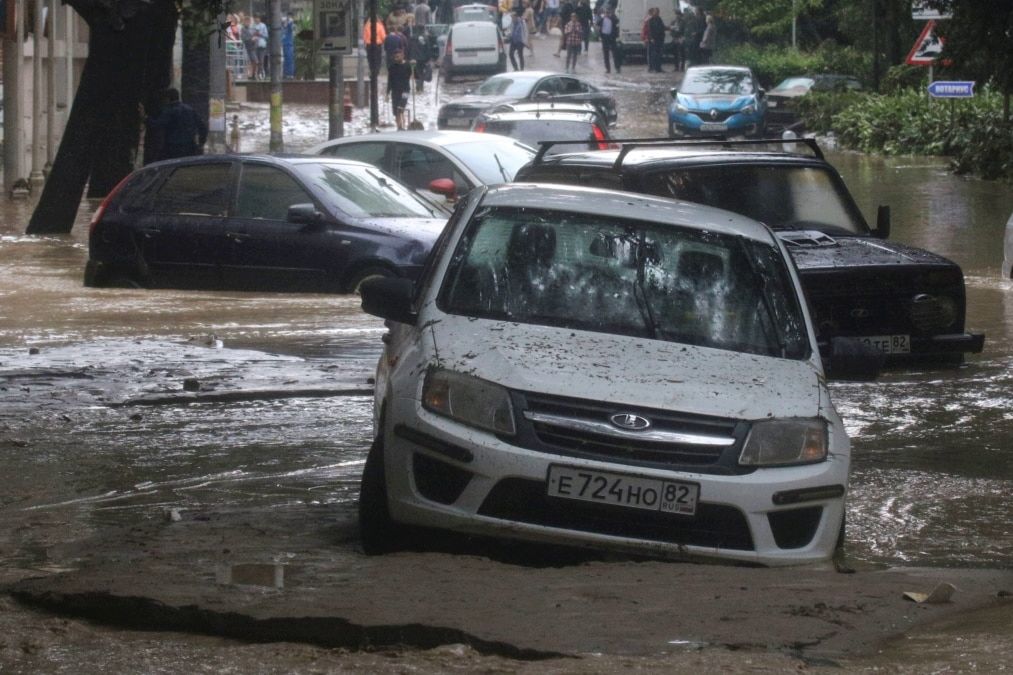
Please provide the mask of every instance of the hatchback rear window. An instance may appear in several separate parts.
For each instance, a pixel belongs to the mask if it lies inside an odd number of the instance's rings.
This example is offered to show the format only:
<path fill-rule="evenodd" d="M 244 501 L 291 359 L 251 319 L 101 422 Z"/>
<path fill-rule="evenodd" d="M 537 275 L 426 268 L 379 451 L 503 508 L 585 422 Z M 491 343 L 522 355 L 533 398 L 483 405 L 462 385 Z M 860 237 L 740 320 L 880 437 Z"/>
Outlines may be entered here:
<path fill-rule="evenodd" d="M 529 146 L 536 147 L 541 140 L 588 140 L 587 149 L 598 150 L 602 138 L 595 135 L 595 124 L 588 122 L 542 119 L 531 119 L 529 120 L 491 120 L 485 123 L 484 131 L 510 137 Z M 551 147 L 546 155 L 551 155 L 574 151 L 580 147 L 569 144 Z"/>
<path fill-rule="evenodd" d="M 800 306 L 780 251 L 773 246 L 739 237 L 687 228 L 586 214 L 500 207 L 487 209 L 474 216 L 451 261 L 439 299 L 441 310 L 453 314 L 635 336 L 764 355 L 801 359 L 809 355 L 807 336 Z"/>

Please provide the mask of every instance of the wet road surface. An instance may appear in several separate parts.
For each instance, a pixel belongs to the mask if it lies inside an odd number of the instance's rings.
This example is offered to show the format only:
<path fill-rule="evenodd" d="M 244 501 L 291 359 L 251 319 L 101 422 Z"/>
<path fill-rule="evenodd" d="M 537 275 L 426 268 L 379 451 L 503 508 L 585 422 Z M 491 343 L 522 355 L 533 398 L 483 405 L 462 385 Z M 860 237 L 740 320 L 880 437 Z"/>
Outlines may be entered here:
<path fill-rule="evenodd" d="M 86 289 L 81 284 L 86 248 L 87 204 L 72 236 L 38 238 L 22 236 L 30 204 L 4 203 L 0 228 L 0 460 L 6 487 L 0 495 L 0 568 L 60 569 L 73 567 L 82 547 L 103 528 L 164 518 L 171 509 L 245 511 L 255 519 L 319 508 L 349 527 L 354 521 L 359 475 L 371 432 L 371 402 L 365 391 L 379 350 L 382 323 L 359 312 L 357 299 L 345 296 Z M 855 566 L 961 566 L 1009 568 L 1013 551 L 1013 283 L 998 279 L 1003 225 L 1013 206 L 1011 187 L 952 177 L 939 161 L 924 158 L 882 159 L 832 152 L 832 157 L 868 218 L 880 202 L 893 206 L 893 239 L 945 254 L 964 266 L 968 287 L 968 328 L 986 333 L 985 351 L 957 369 L 893 371 L 871 384 L 834 384 L 833 394 L 853 440 L 853 470 L 848 517 L 848 556 Z M 651 83 L 612 82 L 620 94 L 620 137 L 662 134 L 667 93 L 657 75 Z M 289 148 L 309 147 L 321 138 L 294 137 Z M 229 392 L 255 392 L 246 400 L 228 399 Z M 314 128 L 309 121 L 292 126 L 293 133 Z M 257 120 L 248 125 L 249 140 L 257 139 Z"/>

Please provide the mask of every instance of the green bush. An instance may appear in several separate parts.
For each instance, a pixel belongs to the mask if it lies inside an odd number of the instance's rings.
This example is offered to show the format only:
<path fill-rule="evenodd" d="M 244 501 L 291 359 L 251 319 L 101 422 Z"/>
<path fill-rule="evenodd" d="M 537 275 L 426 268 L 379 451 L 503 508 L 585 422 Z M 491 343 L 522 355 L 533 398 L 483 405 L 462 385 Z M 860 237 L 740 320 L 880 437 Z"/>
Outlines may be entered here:
<path fill-rule="evenodd" d="M 861 99 L 870 96 L 867 92 L 849 91 L 839 92 L 812 92 L 795 100 L 794 104 L 799 118 L 804 121 L 806 130 L 820 134 L 834 131 L 833 119 L 839 113 L 858 103 Z"/>
<path fill-rule="evenodd" d="M 814 52 L 803 52 L 791 48 L 771 46 L 762 47 L 746 44 L 742 44 L 720 50 L 718 58 L 719 62 L 751 67 L 764 88 L 772 88 L 787 77 L 819 73 L 832 73 L 852 75 L 864 81 L 871 67 L 869 57 L 851 48 L 841 47 L 828 41 Z"/>
<path fill-rule="evenodd" d="M 842 146 L 868 152 L 891 155 L 914 154 L 951 156 L 954 168 L 958 173 L 971 173 L 987 178 L 1013 178 L 1013 125 L 1003 120 L 1001 96 L 987 89 L 970 100 L 930 100 L 924 90 L 906 89 L 892 95 L 869 95 L 858 97 L 845 108 L 833 116 L 830 125 Z"/>

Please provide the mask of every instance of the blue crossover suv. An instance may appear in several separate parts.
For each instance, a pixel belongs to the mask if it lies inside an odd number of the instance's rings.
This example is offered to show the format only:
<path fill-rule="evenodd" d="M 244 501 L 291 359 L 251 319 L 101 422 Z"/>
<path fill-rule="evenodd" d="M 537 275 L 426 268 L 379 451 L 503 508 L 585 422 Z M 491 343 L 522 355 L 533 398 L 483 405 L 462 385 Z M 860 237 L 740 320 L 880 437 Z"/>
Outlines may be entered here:
<path fill-rule="evenodd" d="M 766 107 L 765 93 L 749 68 L 734 66 L 700 66 L 687 69 L 680 87 L 671 91 L 672 98 L 668 110 L 668 131 L 671 138 L 694 136 L 718 137 L 743 136 L 758 137 L 764 135 Z"/>

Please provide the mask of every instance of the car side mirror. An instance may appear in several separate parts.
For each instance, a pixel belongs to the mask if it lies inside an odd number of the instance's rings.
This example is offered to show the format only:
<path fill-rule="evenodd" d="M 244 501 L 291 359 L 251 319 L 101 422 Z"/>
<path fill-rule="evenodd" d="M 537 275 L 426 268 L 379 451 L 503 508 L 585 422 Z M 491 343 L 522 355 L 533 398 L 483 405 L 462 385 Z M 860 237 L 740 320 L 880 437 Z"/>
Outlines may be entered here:
<path fill-rule="evenodd" d="M 441 195 L 449 201 L 455 201 L 457 195 L 456 190 L 456 186 L 453 180 L 448 178 L 439 178 L 431 181 L 428 186 L 429 191 Z"/>
<path fill-rule="evenodd" d="M 880 205 L 877 210 L 877 226 L 873 233 L 875 237 L 886 240 L 889 236 L 891 227 L 891 213 L 889 205 Z"/>
<path fill-rule="evenodd" d="M 317 224 L 323 221 L 323 214 L 314 207 L 313 203 L 294 204 L 289 206 L 287 212 L 287 221 L 291 223 L 302 224 Z"/>
<path fill-rule="evenodd" d="M 831 341 L 829 358 L 824 360 L 824 366 L 827 377 L 836 380 L 859 381 L 874 381 L 880 373 L 885 362 L 886 354 L 880 350 L 864 342 L 858 338 L 848 337 L 833 337 Z"/>
<path fill-rule="evenodd" d="M 670 91 L 671 98 L 675 99 L 678 95 L 678 89 L 673 87 Z"/>
<path fill-rule="evenodd" d="M 390 277 L 377 277 L 364 280 L 359 288 L 362 310 L 371 315 L 388 320 L 410 325 L 414 325 L 417 320 L 417 315 L 412 308 L 414 289 L 414 283 L 411 279 Z"/>
<path fill-rule="evenodd" d="M 542 90 L 535 92 L 533 98 L 536 100 L 547 100 L 551 97 L 549 92 Z"/>

